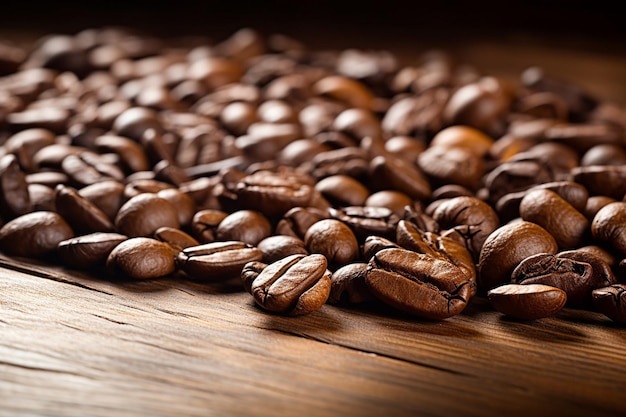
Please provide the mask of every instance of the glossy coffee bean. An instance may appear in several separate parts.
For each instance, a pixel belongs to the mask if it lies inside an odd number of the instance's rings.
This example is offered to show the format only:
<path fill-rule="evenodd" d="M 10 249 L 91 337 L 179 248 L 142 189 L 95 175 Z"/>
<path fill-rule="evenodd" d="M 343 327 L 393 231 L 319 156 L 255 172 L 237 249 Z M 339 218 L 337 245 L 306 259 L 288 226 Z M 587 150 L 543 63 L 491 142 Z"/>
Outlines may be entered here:
<path fill-rule="evenodd" d="M 594 238 L 602 242 L 607 242 L 613 248 L 622 254 L 626 254 L 626 202 L 619 201 L 608 204 L 598 211 L 594 217 L 591 224 L 591 231 Z"/>
<path fill-rule="evenodd" d="M 212 242 L 196 246 L 188 247 L 179 252 L 176 258 L 177 266 L 190 277 L 197 280 L 218 281 L 229 279 L 240 275 L 245 264 L 249 262 L 257 261 L 261 261 L 263 255 L 262 251 L 255 247 L 243 242 L 235 241 L 227 241 L 223 242 Z"/>
<path fill-rule="evenodd" d="M 272 312 L 294 316 L 308 314 L 318 309 L 325 304 L 330 293 L 331 284 L 330 279 L 331 273 L 327 268 L 327 262 L 324 256 L 317 254 L 309 255 L 291 255 L 264 267 L 252 281 L 250 291 L 258 305 L 264 309 Z"/>
<path fill-rule="evenodd" d="M 288 256 L 298 254 L 307 255 L 309 254 L 303 240 L 294 236 L 274 234 L 263 239 L 257 244 L 257 248 L 262 251 L 263 255 L 262 261 L 268 264 L 279 260 Z"/>
<path fill-rule="evenodd" d="M 170 246 L 165 243 L 152 238 L 144 237 L 132 237 L 122 242 L 115 246 L 108 256 L 106 262 L 106 267 L 110 274 L 114 276 L 119 276 L 134 279 L 152 279 L 164 277 L 173 273 L 176 268 L 174 257 L 174 252 Z"/>
<path fill-rule="evenodd" d="M 253 210 L 239 210 L 227 215 L 217 226 L 216 231 L 216 239 L 223 241 L 232 240 L 241 241 L 249 244 L 255 246 L 262 240 L 270 236 L 272 229 L 269 220 L 260 212 Z"/>
<path fill-rule="evenodd" d="M 516 284 L 506 284 L 492 289 L 487 292 L 488 299 L 494 309 L 510 317 L 523 320 L 534 320 L 552 316 L 558 313 L 564 306 L 567 300 L 567 296 L 566 292 L 558 288 L 552 286 L 541 284 L 530 284 L 526 285 Z"/>
<path fill-rule="evenodd" d="M 68 223 L 57 213 L 44 211 L 32 212 L 15 218 L 4 224 L 0 229 L 0 250 L 7 254 L 17 256 L 36 258 L 53 254 L 56 250 L 58 244 L 62 241 L 74 237 L 74 232 Z"/>
<path fill-rule="evenodd" d="M 176 207 L 170 202 L 151 193 L 144 193 L 131 198 L 122 205 L 117 214 L 115 220 L 115 224 L 117 231 L 130 237 L 136 237 L 140 236 L 147 237 L 151 237 L 158 228 L 166 226 L 176 228 L 180 228 L 180 224 Z"/>
<path fill-rule="evenodd" d="M 63 264 L 71 268 L 82 269 L 104 266 L 109 255 L 116 246 L 129 238 L 119 233 L 109 232 L 95 232 L 89 234 L 78 236 L 59 242 L 57 248 L 57 252 Z"/>
<path fill-rule="evenodd" d="M 193 237 L 182 230 L 166 226 L 158 228 L 154 233 L 153 238 L 168 244 L 177 252 L 181 251 L 188 247 L 197 246 L 201 244 Z"/>
<path fill-rule="evenodd" d="M 592 295 L 593 303 L 596 310 L 602 313 L 617 323 L 626 324 L 626 284 L 613 284 L 613 285 L 593 290 Z"/>
<path fill-rule="evenodd" d="M 340 221 L 335 219 L 324 219 L 315 223 L 308 228 L 304 238 L 305 246 L 310 253 L 315 253 L 324 255 L 328 260 L 330 267 L 342 266 L 357 259 L 359 255 L 359 246 L 355 235 L 349 227 Z"/>
<path fill-rule="evenodd" d="M 62 185 L 58 185 L 55 190 L 55 206 L 58 212 L 70 225 L 77 234 L 87 234 L 97 232 L 113 232 L 115 227 L 112 222 L 105 213 L 88 200 L 80 195 L 77 190 L 72 187 Z"/>
<path fill-rule="evenodd" d="M 368 268 L 368 264 L 363 262 L 358 262 L 345 265 L 336 270 L 331 277 L 331 291 L 327 303 L 334 305 L 356 305 L 369 302 L 375 299 L 365 282 L 365 276 Z"/>
<path fill-rule="evenodd" d="M 465 308 L 470 298 L 470 283 L 466 276 L 460 269 L 449 262 L 434 258 L 432 256 L 403 249 L 385 249 L 376 253 L 369 262 L 365 278 L 366 284 L 375 297 L 392 307 L 417 316 L 435 320 L 442 320 L 461 313 Z"/>
<path fill-rule="evenodd" d="M 543 253 L 554 254 L 558 251 L 558 246 L 553 236 L 540 226 L 534 223 L 525 221 L 515 221 L 500 227 L 487 237 L 481 250 L 478 265 L 478 290 L 487 291 L 497 286 L 510 282 L 512 272 L 521 261 L 530 256 Z"/>

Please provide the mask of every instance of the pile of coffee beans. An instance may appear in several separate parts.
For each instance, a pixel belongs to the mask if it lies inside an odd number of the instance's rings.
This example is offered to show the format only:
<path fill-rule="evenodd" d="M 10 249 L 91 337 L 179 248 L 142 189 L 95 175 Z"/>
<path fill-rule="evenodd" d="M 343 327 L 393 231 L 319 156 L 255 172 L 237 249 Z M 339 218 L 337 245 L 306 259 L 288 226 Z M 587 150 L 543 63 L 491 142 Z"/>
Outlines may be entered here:
<path fill-rule="evenodd" d="M 298 40 L 281 34 L 264 35 L 247 27 L 217 41 L 196 37 L 165 39 L 127 28 L 107 27 L 84 30 L 72 35 L 50 34 L 27 46 L 0 40 L 0 249 L 5 255 L 61 263 L 68 268 L 124 279 L 180 278 L 208 282 L 236 279 L 267 314 L 303 315 L 326 304 L 355 306 L 373 303 L 423 319 L 442 320 L 462 313 L 474 297 L 484 297 L 497 311 L 519 320 L 533 320 L 555 315 L 564 307 L 600 312 L 617 323 L 626 323 L 626 107 L 600 98 L 533 65 L 513 80 L 487 75 L 439 50 L 421 54 L 412 65 L 401 64 L 391 52 L 374 50 L 312 50 Z"/>

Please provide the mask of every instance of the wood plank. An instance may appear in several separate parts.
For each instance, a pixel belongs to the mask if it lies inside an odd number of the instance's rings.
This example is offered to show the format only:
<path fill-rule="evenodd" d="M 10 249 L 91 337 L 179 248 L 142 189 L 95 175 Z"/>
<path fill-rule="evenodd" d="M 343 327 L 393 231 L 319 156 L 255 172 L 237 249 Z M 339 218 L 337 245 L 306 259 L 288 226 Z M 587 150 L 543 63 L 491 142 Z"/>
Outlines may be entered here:
<path fill-rule="evenodd" d="M 567 310 L 555 317 L 527 324 L 508 320 L 491 310 L 484 299 L 475 299 L 464 313 L 443 322 L 430 322 L 407 317 L 380 307 L 352 309 L 327 305 L 309 316 L 294 318 L 272 315 L 259 310 L 237 282 L 217 285 L 192 282 L 177 278 L 140 282 L 113 282 L 68 272 L 52 265 L 38 265 L 3 259 L 0 271 L 0 328 L 1 416 L 47 415 L 52 416 L 200 416 L 395 415 L 399 416 L 420 415 L 543 415 L 602 416 L 624 414 L 623 391 L 626 382 L 625 331 L 599 314 Z"/>

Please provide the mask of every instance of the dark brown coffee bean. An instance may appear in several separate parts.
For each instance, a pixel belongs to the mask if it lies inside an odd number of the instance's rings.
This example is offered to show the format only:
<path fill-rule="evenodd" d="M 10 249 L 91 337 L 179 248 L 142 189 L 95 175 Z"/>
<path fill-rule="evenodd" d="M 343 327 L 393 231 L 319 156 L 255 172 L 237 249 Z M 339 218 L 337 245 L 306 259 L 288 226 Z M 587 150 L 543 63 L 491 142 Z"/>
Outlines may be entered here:
<path fill-rule="evenodd" d="M 176 228 L 180 228 L 180 224 L 178 218 L 177 208 L 170 202 L 151 193 L 143 193 L 131 198 L 122 205 L 117 214 L 115 220 L 115 226 L 117 231 L 130 237 L 148 237 L 153 236 L 154 232 L 160 227 L 166 226 Z"/>
<path fill-rule="evenodd" d="M 392 103 L 381 122 L 383 130 L 391 135 L 398 136 L 421 136 L 430 137 L 436 132 L 440 130 L 443 125 L 443 109 L 450 96 L 450 91 L 446 88 L 435 88 L 423 92 L 417 96 L 412 96 L 401 98 Z"/>
<path fill-rule="evenodd" d="M 332 125 L 332 129 L 338 132 L 343 133 L 354 139 L 357 143 L 361 143 L 362 140 L 367 137 L 377 139 L 382 138 L 382 131 L 379 120 L 372 111 L 361 108 L 349 108 L 337 115 Z"/>
<path fill-rule="evenodd" d="M 178 189 L 176 188 L 167 188 L 156 192 L 157 196 L 166 200 L 173 204 L 177 209 L 179 223 L 181 228 L 185 228 L 190 225 L 193 218 L 196 212 L 196 205 L 192 198 Z"/>
<path fill-rule="evenodd" d="M 607 242 L 616 250 L 622 254 L 626 254 L 626 202 L 618 201 L 607 205 L 598 211 L 591 223 L 591 231 L 594 238 L 601 242 Z"/>
<path fill-rule="evenodd" d="M 275 234 L 276 235 L 269 236 L 260 241 L 257 246 L 263 253 L 262 261 L 269 264 L 270 263 L 275 262 L 290 255 L 300 254 L 307 255 L 309 254 L 303 240 L 294 236 L 283 235 Z"/>
<path fill-rule="evenodd" d="M 369 262 L 365 278 L 366 284 L 375 297 L 392 307 L 417 316 L 435 320 L 442 320 L 461 313 L 465 308 L 470 297 L 470 284 L 465 274 L 458 268 L 449 262 L 426 255 L 403 249 L 385 249 L 376 253 Z"/>
<path fill-rule="evenodd" d="M 558 288 L 547 285 L 539 284 L 529 284 L 525 285 L 517 284 L 506 284 L 492 289 L 487 292 L 488 299 L 494 309 L 510 317 L 522 320 L 534 320 L 552 316 L 558 313 L 563 307 L 567 300 L 567 296 L 566 292 Z"/>
<path fill-rule="evenodd" d="M 68 122 L 71 116 L 71 112 L 67 109 L 56 107 L 33 107 L 19 112 L 15 112 L 7 115 L 6 120 L 10 128 L 14 131 L 36 128 L 46 129 L 56 133 L 61 134 L 67 130 L 68 126 Z"/>
<path fill-rule="evenodd" d="M 164 277 L 173 273 L 176 268 L 174 257 L 174 252 L 170 246 L 165 243 L 152 238 L 144 237 L 133 237 L 122 242 L 113 248 L 106 260 L 106 267 L 110 274 L 114 276 L 121 276 L 134 279 L 154 279 Z"/>
<path fill-rule="evenodd" d="M 507 194 L 524 191 L 533 186 L 539 184 L 553 181 L 553 176 L 549 169 L 542 163 L 531 160 L 505 162 L 499 165 L 487 174 L 484 179 L 485 185 L 489 192 L 489 201 L 494 204 L 502 197 Z"/>
<path fill-rule="evenodd" d="M 125 185 L 120 182 L 113 180 L 108 180 L 85 186 L 78 191 L 79 195 L 87 200 L 100 209 L 110 220 L 114 220 L 119 209 L 126 200 L 124 195 Z"/>
<path fill-rule="evenodd" d="M 595 309 L 608 317 L 617 323 L 626 324 L 626 284 L 614 284 L 610 286 L 593 290 L 592 295 L 593 302 Z"/>
<path fill-rule="evenodd" d="M 103 159 L 101 155 L 86 152 L 75 155 L 70 155 L 63 159 L 61 166 L 63 171 L 70 179 L 71 184 L 80 189 L 88 185 L 107 180 L 123 181 L 125 176 L 121 169 Z"/>
<path fill-rule="evenodd" d="M 328 209 L 331 218 L 337 219 L 350 227 L 359 242 L 363 242 L 368 236 L 374 235 L 383 237 L 394 240 L 396 232 L 396 226 L 400 218 L 388 209 L 383 207 L 350 206 L 338 209 L 332 208 Z"/>
<path fill-rule="evenodd" d="M 381 250 L 389 248 L 400 248 L 400 245 L 389 239 L 383 237 L 377 236 L 371 236 L 367 237 L 364 242 L 362 248 L 362 258 L 365 260 L 369 260 L 376 253 Z"/>
<path fill-rule="evenodd" d="M 626 165 L 614 166 L 610 166 L 586 166 L 576 167 L 571 170 L 571 174 L 572 180 L 585 186 L 591 195 L 601 195 L 610 197 L 621 200 L 626 193 Z"/>
<path fill-rule="evenodd" d="M 188 247 L 197 246 L 201 244 L 198 241 L 190 235 L 183 231 L 182 230 L 166 226 L 158 228 L 154 233 L 153 238 L 166 243 L 170 245 L 177 253 Z"/>
<path fill-rule="evenodd" d="M 270 222 L 262 213 L 254 210 L 238 210 L 226 216 L 218 225 L 216 229 L 216 239 L 224 241 L 233 240 L 245 242 L 253 246 L 257 245 L 260 241 L 270 236 L 272 229 Z"/>
<path fill-rule="evenodd" d="M 578 211 L 556 193 L 547 189 L 537 189 L 526 194 L 520 203 L 520 215 L 524 220 L 538 224 L 548 231 L 555 239 L 559 247 L 563 249 L 581 246 L 588 234 L 590 223 L 584 215 Z"/>
<path fill-rule="evenodd" d="M 377 190 L 388 189 L 396 190 L 404 193 L 415 200 L 426 200 L 430 195 L 431 191 L 431 187 L 426 177 L 420 168 L 415 164 L 410 163 L 402 159 L 382 156 L 377 156 L 371 160 L 369 171 L 371 180 L 371 187 Z"/>
<path fill-rule="evenodd" d="M 294 207 L 306 207 L 311 199 L 313 192 L 313 187 L 301 177 L 296 175 L 289 175 L 289 173 L 274 173 L 270 171 L 260 171 L 253 174 L 247 175 L 237 182 L 233 190 L 236 195 L 238 205 L 242 208 L 257 210 L 266 216 L 272 218 L 277 216 L 281 216 L 290 209 Z"/>
<path fill-rule="evenodd" d="M 55 192 L 53 188 L 44 185 L 38 184 L 28 184 L 28 190 L 30 199 L 32 206 L 32 211 L 49 211 L 56 212 L 55 197 Z"/>
<path fill-rule="evenodd" d="M 355 108 L 374 109 L 374 95 L 365 85 L 355 80 L 346 77 L 335 75 L 331 75 L 316 82 L 313 87 L 315 93 L 321 96 L 327 97 Z"/>
<path fill-rule="evenodd" d="M 370 160 L 369 156 L 366 150 L 355 146 L 350 146 L 319 153 L 310 160 L 302 164 L 301 168 L 312 175 L 315 179 L 321 179 L 333 175 L 346 175 L 357 179 L 366 178 L 369 172 Z"/>
<path fill-rule="evenodd" d="M 105 213 L 88 200 L 80 195 L 77 190 L 71 187 L 63 185 L 58 185 L 55 190 L 55 206 L 58 212 L 68 223 L 76 233 L 81 235 L 96 232 L 113 232 L 115 226 Z"/>
<path fill-rule="evenodd" d="M 406 194 L 402 192 L 393 190 L 381 190 L 373 193 L 368 196 L 364 203 L 365 206 L 370 207 L 384 207 L 392 211 L 396 215 L 400 217 L 403 215 L 405 206 L 413 204 L 413 200 Z"/>
<path fill-rule="evenodd" d="M 117 116 L 113 123 L 112 130 L 117 135 L 130 138 L 140 143 L 145 132 L 152 129 L 158 132 L 162 131 L 162 126 L 156 111 L 151 109 L 139 107 L 131 107 Z"/>
<path fill-rule="evenodd" d="M 9 154 L 14 154 L 18 160 L 20 166 L 25 172 L 30 173 L 36 171 L 37 167 L 33 159 L 35 154 L 41 149 L 47 146 L 54 144 L 56 136 L 53 132 L 47 129 L 37 128 L 32 128 L 19 131 L 10 136 L 3 145 Z"/>
<path fill-rule="evenodd" d="M 513 283 L 525 284 L 543 284 L 559 288 L 567 293 L 567 305 L 576 308 L 583 308 L 588 307 L 591 303 L 591 293 L 594 287 L 593 282 L 593 268 L 589 263 L 577 261 L 569 258 L 560 258 L 550 254 L 535 254 L 523 260 L 516 266 L 511 275 L 511 279 Z"/>
<path fill-rule="evenodd" d="M 466 276 L 469 283 L 471 296 L 475 294 L 477 290 L 477 278 L 475 265 L 471 254 L 465 245 L 465 241 L 458 242 L 451 238 L 446 236 L 442 236 L 432 232 L 425 232 L 417 228 L 415 224 L 405 220 L 401 220 L 398 224 L 396 231 L 396 241 L 403 248 L 428 255 L 434 258 L 443 260 L 449 262 L 459 268 Z"/>
<path fill-rule="evenodd" d="M 618 201 L 612 197 L 604 196 L 592 196 L 588 198 L 587 203 L 585 207 L 582 212 L 591 222 L 600 209 L 609 204 Z"/>
<path fill-rule="evenodd" d="M 329 265 L 333 268 L 347 264 L 357 259 L 359 255 L 359 245 L 357 239 L 352 231 L 347 225 L 336 219 L 324 219 L 315 223 L 308 228 L 304 237 L 305 246 L 310 253 L 317 253 L 326 256 Z"/>
<path fill-rule="evenodd" d="M 257 304 L 266 310 L 277 313 L 295 316 L 307 314 L 317 310 L 326 303 L 331 289 L 330 272 L 327 268 L 327 262 L 324 256 L 317 254 L 310 255 L 292 255 L 268 265 L 254 278 L 250 290 Z"/>
<path fill-rule="evenodd" d="M 330 214 L 326 211 L 310 207 L 294 207 L 286 212 L 277 223 L 275 231 L 277 234 L 293 236 L 303 239 L 309 227 L 320 220 L 330 218 Z"/>
<path fill-rule="evenodd" d="M 284 101 L 278 100 L 267 100 L 261 103 L 257 109 L 257 113 L 260 120 L 269 123 L 298 123 L 298 117 L 296 111 Z"/>
<path fill-rule="evenodd" d="M 592 268 L 592 277 L 590 281 L 590 285 L 593 289 L 611 285 L 617 282 L 616 278 L 611 268 L 611 264 L 606 262 L 602 252 L 600 252 L 601 248 L 596 248 L 599 250 L 594 253 L 592 248 L 587 247 L 586 249 L 579 248 L 574 250 L 564 251 L 555 254 L 559 258 L 566 258 L 590 264 Z"/>
<path fill-rule="evenodd" d="M 542 253 L 554 254 L 558 251 L 558 246 L 553 236 L 540 226 L 534 223 L 525 221 L 515 221 L 508 224 L 501 226 L 488 236 L 484 243 L 479 257 L 478 268 L 478 286 L 480 290 L 487 291 L 500 285 L 510 282 L 511 274 L 516 266 L 523 260 L 530 256 Z"/>
<path fill-rule="evenodd" d="M 57 252 L 63 264 L 71 268 L 84 269 L 105 266 L 107 258 L 113 249 L 119 244 L 128 239 L 128 237 L 117 233 L 95 232 L 89 234 L 78 236 L 59 242 L 57 248 Z"/>
<path fill-rule="evenodd" d="M 3 218 L 10 219 L 27 213 L 33 210 L 25 174 L 20 167 L 17 158 L 12 154 L 8 154 L 0 158 L 0 214 Z"/>
<path fill-rule="evenodd" d="M 344 175 L 333 175 L 322 179 L 315 184 L 315 189 L 334 206 L 346 207 L 347 206 L 362 206 L 370 194 L 368 188 L 362 183 L 355 178 Z"/>
<path fill-rule="evenodd" d="M 455 229 L 464 239 L 466 243 L 466 247 L 470 250 L 473 258 L 477 261 L 484 242 L 490 234 L 500 226 L 500 222 L 497 214 L 487 203 L 475 197 L 461 196 L 449 199 L 440 204 L 434 211 L 432 215 L 434 220 L 438 222 L 441 228 L 446 229 Z"/>
<path fill-rule="evenodd" d="M 0 228 L 0 250 L 9 255 L 37 258 L 53 254 L 56 250 L 58 243 L 74 236 L 74 232 L 66 221 L 59 214 L 52 212 L 41 211 L 28 213 L 10 220 Z"/>
<path fill-rule="evenodd" d="M 244 267 L 248 262 L 261 261 L 263 254 L 259 249 L 243 242 L 233 241 L 228 241 L 224 242 L 213 242 L 186 248 L 179 252 L 176 258 L 177 266 L 190 277 L 194 279 L 209 281 L 220 281 L 235 277 L 240 275 Z"/>
<path fill-rule="evenodd" d="M 623 140 L 623 131 L 610 125 L 602 124 L 584 124 L 557 124 L 546 129 L 545 134 L 546 139 L 552 141 L 565 144 L 575 149 L 582 151 L 586 151 L 599 144 L 616 144 L 621 145 Z"/>
<path fill-rule="evenodd" d="M 191 222 L 191 233 L 200 243 L 208 243 L 216 240 L 216 234 L 217 228 L 221 221 L 227 217 L 230 213 L 216 209 L 204 209 L 195 213 Z"/>
<path fill-rule="evenodd" d="M 626 150 L 621 145 L 615 144 L 600 144 L 593 146 L 585 152 L 581 158 L 580 165 L 583 166 L 606 165 L 626 165 Z"/>
<path fill-rule="evenodd" d="M 336 270 L 331 277 L 331 289 L 327 303 L 334 305 L 356 305 L 372 301 L 375 298 L 365 283 L 365 277 L 369 263 L 358 262 L 345 265 Z"/>
<path fill-rule="evenodd" d="M 97 151 L 117 154 L 120 158 L 121 164 L 125 171 L 129 173 L 140 171 L 145 171 L 150 169 L 148 158 L 145 151 L 137 141 L 121 136 L 108 134 L 97 137 L 94 141 L 94 145 Z"/>

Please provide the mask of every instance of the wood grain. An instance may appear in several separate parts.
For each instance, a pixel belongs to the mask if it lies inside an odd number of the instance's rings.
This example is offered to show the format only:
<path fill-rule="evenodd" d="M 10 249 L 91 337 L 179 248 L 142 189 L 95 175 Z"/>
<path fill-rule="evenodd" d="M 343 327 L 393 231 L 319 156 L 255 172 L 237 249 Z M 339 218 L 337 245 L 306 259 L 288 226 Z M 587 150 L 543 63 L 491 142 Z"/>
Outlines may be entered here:
<path fill-rule="evenodd" d="M 309 316 L 293 318 L 272 315 L 259 310 L 237 282 L 214 284 L 192 282 L 177 278 L 139 282 L 117 282 L 98 279 L 57 267 L 2 259 L 0 273 L 0 376 L 0 416 L 304 416 L 415 416 L 481 416 L 520 415 L 624 416 L 623 390 L 626 385 L 626 329 L 615 326 L 604 315 L 567 309 L 556 317 L 527 323 L 507 320 L 490 308 L 484 299 L 476 298 L 464 313 L 442 322 L 430 322 L 407 317 L 379 306 L 351 309 L 327 305 Z"/>

